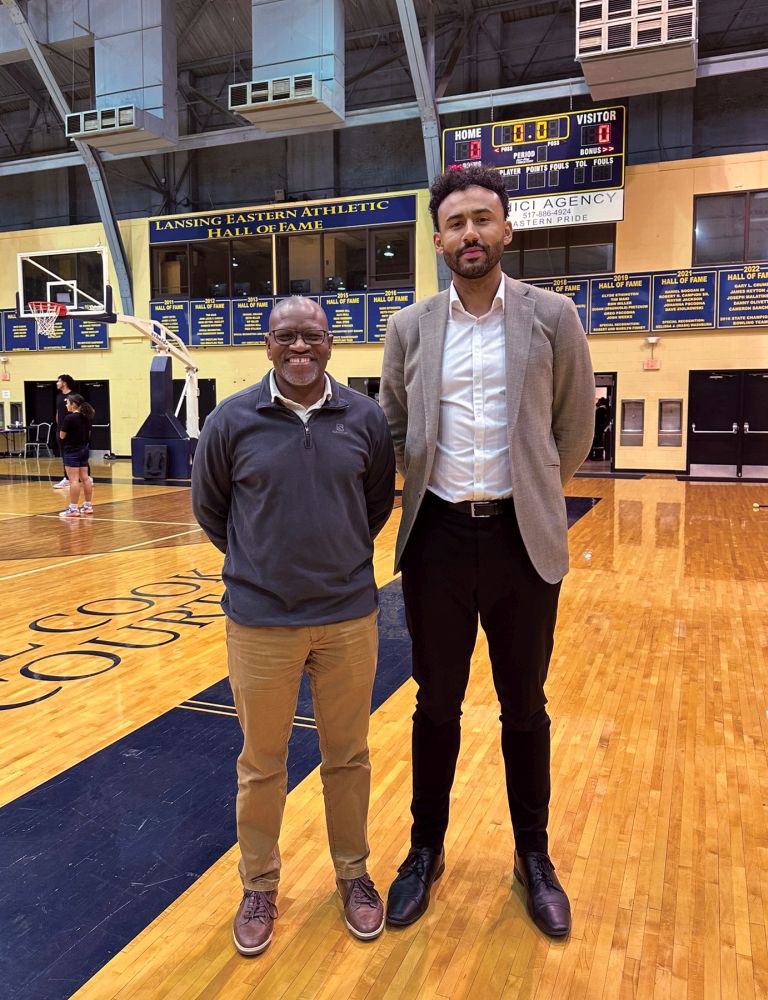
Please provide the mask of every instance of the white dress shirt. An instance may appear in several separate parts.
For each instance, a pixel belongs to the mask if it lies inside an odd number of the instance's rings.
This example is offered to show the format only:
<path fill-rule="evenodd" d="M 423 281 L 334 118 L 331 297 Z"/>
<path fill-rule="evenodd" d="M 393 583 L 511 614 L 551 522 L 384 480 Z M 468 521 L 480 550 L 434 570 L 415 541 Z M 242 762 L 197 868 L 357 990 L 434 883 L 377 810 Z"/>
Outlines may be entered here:
<path fill-rule="evenodd" d="M 298 415 L 305 425 L 306 425 L 312 412 L 322 407 L 326 401 L 332 398 L 332 388 L 327 374 L 324 374 L 324 391 L 320 398 L 314 403 L 307 407 L 280 394 L 276 381 L 274 369 L 270 370 L 270 390 L 272 401 L 279 401 Z"/>
<path fill-rule="evenodd" d="M 478 318 L 465 310 L 453 284 L 450 288 L 449 313 L 444 345 L 438 435 L 434 462 L 428 486 L 431 491 L 448 502 L 497 499 L 511 496 L 512 487 L 507 424 L 504 308 L 506 303 L 503 275 L 490 311 Z"/>

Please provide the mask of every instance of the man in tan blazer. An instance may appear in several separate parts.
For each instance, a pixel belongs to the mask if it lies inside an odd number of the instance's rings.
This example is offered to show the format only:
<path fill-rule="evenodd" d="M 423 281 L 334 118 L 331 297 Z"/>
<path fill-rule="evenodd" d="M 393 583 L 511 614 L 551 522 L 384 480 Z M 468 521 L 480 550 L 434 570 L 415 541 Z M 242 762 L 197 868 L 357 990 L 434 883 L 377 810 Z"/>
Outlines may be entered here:
<path fill-rule="evenodd" d="M 541 931 L 558 938 L 570 932 L 570 906 L 549 859 L 547 829 L 550 788 L 550 737 L 544 685 L 551 656 L 560 585 L 568 567 L 567 520 L 563 488 L 588 454 L 594 430 L 594 380 L 586 337 L 571 299 L 506 278 L 500 265 L 504 249 L 512 240 L 507 194 L 498 171 L 477 166 L 445 172 L 432 185 L 430 207 L 435 227 L 434 245 L 454 275 L 451 288 L 390 318 L 385 347 L 380 399 L 392 431 L 399 470 L 404 477 L 403 510 L 396 551 L 396 568 L 401 568 L 407 621 L 413 648 L 413 675 L 419 687 L 413 729 L 413 781 L 411 849 L 388 893 L 387 920 L 391 926 L 409 925 L 426 911 L 432 884 L 442 874 L 450 795 L 460 743 L 460 717 L 479 620 L 487 636 L 494 682 L 501 707 L 501 743 L 515 844 L 514 872 L 526 890 L 528 911 Z"/>

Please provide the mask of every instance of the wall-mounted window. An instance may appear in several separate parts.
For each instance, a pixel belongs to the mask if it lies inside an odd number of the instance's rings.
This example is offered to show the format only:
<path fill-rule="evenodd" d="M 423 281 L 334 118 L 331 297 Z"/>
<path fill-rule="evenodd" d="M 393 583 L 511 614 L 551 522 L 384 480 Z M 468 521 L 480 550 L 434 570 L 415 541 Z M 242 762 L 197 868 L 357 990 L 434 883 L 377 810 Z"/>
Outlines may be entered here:
<path fill-rule="evenodd" d="M 271 295 L 273 291 L 272 258 L 271 240 L 267 238 L 247 238 L 231 241 L 231 297 L 242 297 Z"/>
<path fill-rule="evenodd" d="M 277 294 L 312 294 L 342 292 L 357 292 L 373 289 L 407 287 L 414 285 L 414 231 L 411 227 L 378 227 L 366 229 L 334 230 L 310 235 L 306 234 L 277 237 Z"/>
<path fill-rule="evenodd" d="M 613 272 L 615 256 L 615 223 L 569 227 L 556 227 L 545 229 L 521 230 L 514 233 L 512 244 L 502 257 L 502 269 L 512 277 L 525 279 Z"/>
<path fill-rule="evenodd" d="M 190 263 L 190 298 L 223 298 L 230 297 L 229 269 L 232 253 L 230 240 L 216 240 L 215 241 L 194 243 L 190 245 L 189 255 Z"/>
<path fill-rule="evenodd" d="M 369 288 L 407 287 L 414 285 L 414 251 L 413 246 L 414 232 L 413 227 L 378 227 L 368 231 L 370 235 L 369 248 Z"/>
<path fill-rule="evenodd" d="M 698 265 L 738 263 L 763 261 L 768 260 L 768 190 L 699 196 L 695 198 L 694 217 L 693 264 Z"/>
<path fill-rule="evenodd" d="M 152 256 L 151 264 L 152 268 L 152 293 L 153 297 L 189 296 L 189 274 L 188 243 L 153 248 L 151 252 Z"/>
<path fill-rule="evenodd" d="M 644 400 L 638 399 L 626 399 L 621 402 L 620 446 L 643 446 L 644 412 Z"/>
<path fill-rule="evenodd" d="M 272 295 L 272 242 L 270 238 L 254 237 L 249 239 L 200 241 L 153 247 L 151 251 L 152 283 L 152 297 L 229 298 L 243 296 Z"/>
<path fill-rule="evenodd" d="M 658 440 L 658 446 L 677 447 L 682 447 L 682 411 L 683 403 L 682 399 L 659 399 Z"/>
<path fill-rule="evenodd" d="M 283 294 L 319 294 L 348 291 L 357 292 L 373 289 L 413 287 L 415 278 L 414 226 L 382 226 L 280 236 L 276 240 L 277 289 L 272 287 L 272 237 L 248 237 L 231 240 L 205 240 L 151 247 L 152 298 L 229 298 Z"/>

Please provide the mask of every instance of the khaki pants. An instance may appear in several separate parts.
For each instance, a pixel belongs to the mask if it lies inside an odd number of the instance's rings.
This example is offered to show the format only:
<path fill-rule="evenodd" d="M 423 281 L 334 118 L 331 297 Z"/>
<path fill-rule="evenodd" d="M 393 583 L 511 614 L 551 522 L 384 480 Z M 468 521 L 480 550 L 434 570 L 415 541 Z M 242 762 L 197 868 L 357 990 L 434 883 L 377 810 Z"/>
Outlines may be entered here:
<path fill-rule="evenodd" d="M 238 759 L 237 832 L 241 854 L 240 873 L 245 888 L 265 891 L 277 889 L 280 873 L 279 836 L 287 791 L 287 751 L 302 673 L 309 672 L 322 760 L 320 768 L 330 850 L 337 877 L 348 879 L 365 875 L 368 854 L 367 821 L 370 786 L 370 766 L 367 742 L 372 690 L 378 649 L 377 612 L 365 617 L 326 625 L 291 627 L 247 627 L 226 619 L 229 676 L 244 737 L 243 749 Z"/>

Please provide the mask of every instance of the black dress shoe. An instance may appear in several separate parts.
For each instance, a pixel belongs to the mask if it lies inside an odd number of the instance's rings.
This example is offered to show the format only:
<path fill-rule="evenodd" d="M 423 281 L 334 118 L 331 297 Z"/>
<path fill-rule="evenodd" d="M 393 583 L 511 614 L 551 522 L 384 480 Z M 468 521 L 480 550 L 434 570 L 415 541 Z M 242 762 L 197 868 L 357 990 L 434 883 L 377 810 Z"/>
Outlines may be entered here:
<path fill-rule="evenodd" d="M 412 848 L 398 870 L 398 875 L 392 884 L 388 892 L 386 919 L 387 924 L 398 927 L 412 924 L 422 916 L 428 907 L 431 886 L 443 873 L 445 865 L 444 850 L 436 851 L 430 848 Z"/>
<path fill-rule="evenodd" d="M 551 937 L 564 937 L 569 934 L 571 927 L 571 916 L 569 900 L 555 873 L 554 867 L 547 853 L 533 852 L 520 855 L 515 851 L 514 866 L 514 874 L 526 890 L 528 912 L 537 927 Z"/>

